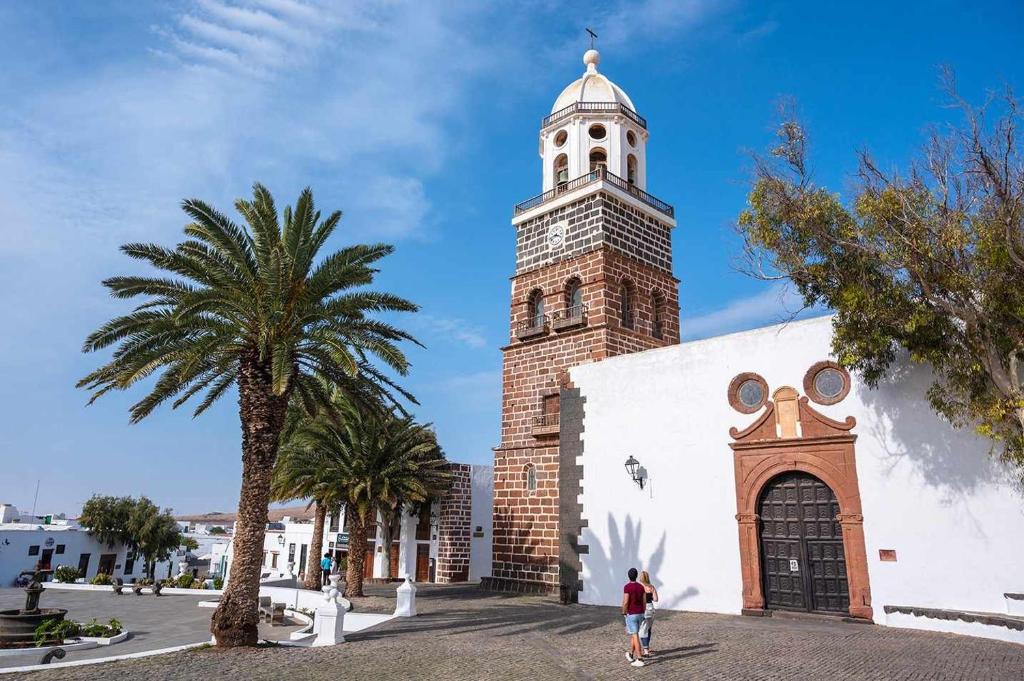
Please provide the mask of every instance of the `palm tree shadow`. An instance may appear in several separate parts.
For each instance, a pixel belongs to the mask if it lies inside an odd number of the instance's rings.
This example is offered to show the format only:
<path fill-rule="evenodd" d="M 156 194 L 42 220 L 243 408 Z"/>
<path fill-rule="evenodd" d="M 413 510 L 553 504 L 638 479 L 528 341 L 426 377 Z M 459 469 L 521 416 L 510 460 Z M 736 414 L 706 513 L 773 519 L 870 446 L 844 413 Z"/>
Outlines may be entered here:
<path fill-rule="evenodd" d="M 642 521 L 627 515 L 621 529 L 613 515 L 609 513 L 607 519 L 608 547 L 604 546 L 590 528 L 584 528 L 581 543 L 588 548 L 582 557 L 583 569 L 583 598 L 588 603 L 603 605 L 619 605 L 622 595 L 622 588 L 628 579 L 627 572 L 632 567 L 649 572 L 652 582 L 660 593 L 665 583 L 662 578 L 661 569 L 664 561 L 667 535 L 663 532 L 653 552 L 645 557 L 640 554 L 642 531 Z M 677 609 L 686 600 L 699 594 L 699 589 L 692 584 L 679 591 L 673 588 L 673 595 L 666 599 L 663 595 L 659 603 L 660 608 Z"/>

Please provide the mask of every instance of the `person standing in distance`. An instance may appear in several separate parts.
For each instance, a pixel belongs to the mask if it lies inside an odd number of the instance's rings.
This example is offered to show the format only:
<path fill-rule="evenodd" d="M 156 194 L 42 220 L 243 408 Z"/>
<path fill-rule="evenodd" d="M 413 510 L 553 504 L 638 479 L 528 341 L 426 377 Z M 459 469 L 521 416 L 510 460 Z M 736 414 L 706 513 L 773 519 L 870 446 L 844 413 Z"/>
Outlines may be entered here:
<path fill-rule="evenodd" d="M 332 561 L 330 553 L 324 553 L 321 563 L 321 588 L 329 582 L 329 577 L 331 573 Z"/>

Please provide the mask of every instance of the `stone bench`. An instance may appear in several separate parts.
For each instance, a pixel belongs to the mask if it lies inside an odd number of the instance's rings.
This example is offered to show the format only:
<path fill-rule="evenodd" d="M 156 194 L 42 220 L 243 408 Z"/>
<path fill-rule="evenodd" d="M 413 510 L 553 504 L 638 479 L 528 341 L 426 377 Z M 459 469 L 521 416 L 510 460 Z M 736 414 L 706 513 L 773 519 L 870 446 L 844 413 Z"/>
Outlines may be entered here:
<path fill-rule="evenodd" d="M 136 595 L 143 595 L 143 589 L 156 596 L 160 596 L 163 585 L 158 582 L 151 585 L 147 584 L 136 583 L 127 585 L 123 583 L 123 580 L 119 579 L 112 584 L 112 588 L 115 594 L 120 595 L 124 594 L 124 589 L 128 588 Z"/>
<path fill-rule="evenodd" d="M 278 603 L 272 602 L 270 597 L 259 597 L 259 612 L 262 620 L 271 624 L 283 623 L 285 618 L 284 611 L 286 607 L 284 603 Z"/>

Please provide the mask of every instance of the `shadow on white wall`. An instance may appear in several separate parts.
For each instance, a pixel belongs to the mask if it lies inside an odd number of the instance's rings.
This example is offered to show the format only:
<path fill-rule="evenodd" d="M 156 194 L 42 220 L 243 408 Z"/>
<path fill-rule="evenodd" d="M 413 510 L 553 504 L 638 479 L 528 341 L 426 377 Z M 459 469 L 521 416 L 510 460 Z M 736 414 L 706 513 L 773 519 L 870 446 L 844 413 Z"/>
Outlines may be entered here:
<path fill-rule="evenodd" d="M 607 519 L 607 546 L 603 545 L 594 532 L 587 530 L 584 541 L 589 551 L 581 557 L 585 568 L 583 579 L 584 591 L 589 593 L 597 602 L 607 605 L 620 605 L 622 596 L 622 588 L 628 580 L 628 568 L 635 567 L 638 571 L 647 570 L 661 598 L 659 606 L 666 609 L 681 609 L 680 604 L 698 594 L 699 590 L 694 586 L 683 587 L 674 580 L 685 576 L 661 574 L 661 570 L 664 559 L 667 533 L 663 532 L 654 551 L 646 556 L 641 556 L 642 520 L 632 520 L 631 514 L 626 516 L 620 529 L 614 515 L 609 513 Z"/>

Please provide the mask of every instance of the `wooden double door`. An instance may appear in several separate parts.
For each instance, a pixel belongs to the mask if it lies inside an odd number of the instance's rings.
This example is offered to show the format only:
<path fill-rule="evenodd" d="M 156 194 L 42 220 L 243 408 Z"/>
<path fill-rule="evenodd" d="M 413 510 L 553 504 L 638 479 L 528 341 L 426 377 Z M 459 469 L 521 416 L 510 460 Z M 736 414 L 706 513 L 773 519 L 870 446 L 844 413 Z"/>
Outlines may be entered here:
<path fill-rule="evenodd" d="M 762 577 L 766 608 L 773 609 L 849 614 L 849 591 L 842 528 L 837 518 L 840 509 L 833 490 L 817 478 L 806 473 L 793 471 L 777 476 L 766 485 L 759 502 L 759 525 Z"/>

